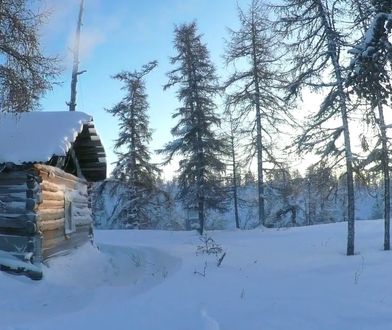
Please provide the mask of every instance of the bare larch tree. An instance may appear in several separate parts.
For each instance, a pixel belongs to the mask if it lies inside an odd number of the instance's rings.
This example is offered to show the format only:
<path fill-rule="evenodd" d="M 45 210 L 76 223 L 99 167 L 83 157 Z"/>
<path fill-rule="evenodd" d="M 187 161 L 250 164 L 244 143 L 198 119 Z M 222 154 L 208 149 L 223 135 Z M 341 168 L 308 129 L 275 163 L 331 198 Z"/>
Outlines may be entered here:
<path fill-rule="evenodd" d="M 52 82 L 59 74 L 58 62 L 56 58 L 43 56 L 39 38 L 39 29 L 45 17 L 45 14 L 39 13 L 35 13 L 32 8 L 33 1 L 23 0 L 14 0 L 12 1 L 1 1 L 0 10 L 0 111 L 13 112 L 24 112 L 33 110 L 38 106 L 40 97 L 48 90 L 52 88 Z"/>
<path fill-rule="evenodd" d="M 302 134 L 297 141 L 300 152 L 310 152 L 314 151 L 321 156 L 322 160 L 329 160 L 334 164 L 345 163 L 347 198 L 347 218 L 348 222 L 347 245 L 347 255 L 354 255 L 355 221 L 355 205 L 354 194 L 353 161 L 349 125 L 349 114 L 350 108 L 345 89 L 345 76 L 341 55 L 342 49 L 346 44 L 345 37 L 336 25 L 339 15 L 342 11 L 341 3 L 327 0 L 284 0 L 281 5 L 274 6 L 278 16 L 277 29 L 281 36 L 287 40 L 288 57 L 286 63 L 291 65 L 290 72 L 293 80 L 289 86 L 289 96 L 299 96 L 302 88 L 307 87 L 318 91 L 322 90 L 327 93 L 317 113 L 311 116 Z M 341 125 L 334 127 L 334 119 L 340 119 Z"/>
<path fill-rule="evenodd" d="M 224 85 L 227 94 L 226 105 L 234 113 L 233 119 L 238 122 L 238 133 L 242 132 L 251 138 L 246 147 L 247 160 L 252 160 L 256 154 L 257 162 L 258 208 L 259 206 L 258 219 L 260 224 L 265 225 L 266 221 L 265 206 L 265 182 L 264 177 L 265 163 L 276 164 L 277 162 L 274 156 L 271 142 L 273 134 L 279 132 L 279 126 L 285 122 L 284 117 L 285 112 L 277 92 L 279 74 L 275 66 L 277 59 L 275 58 L 276 42 L 269 32 L 270 26 L 265 8 L 260 0 L 253 0 L 246 12 L 238 8 L 240 26 L 237 31 L 229 30 L 230 37 L 227 43 L 225 55 L 226 64 L 235 70 L 229 77 Z"/>

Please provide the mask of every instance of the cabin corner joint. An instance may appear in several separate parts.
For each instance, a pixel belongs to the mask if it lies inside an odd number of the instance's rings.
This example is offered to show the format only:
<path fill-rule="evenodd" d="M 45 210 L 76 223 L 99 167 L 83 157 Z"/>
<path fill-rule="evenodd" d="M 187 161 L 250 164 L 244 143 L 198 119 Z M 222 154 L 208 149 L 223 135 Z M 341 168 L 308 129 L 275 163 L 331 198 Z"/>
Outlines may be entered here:
<path fill-rule="evenodd" d="M 66 253 L 90 241 L 92 237 L 92 220 L 91 203 L 89 195 L 89 184 L 106 179 L 106 157 L 104 148 L 96 131 L 91 117 L 81 112 L 36 112 L 18 115 L 0 114 L 0 270 L 24 273 L 35 279 L 42 278 L 41 263 L 53 256 Z"/>

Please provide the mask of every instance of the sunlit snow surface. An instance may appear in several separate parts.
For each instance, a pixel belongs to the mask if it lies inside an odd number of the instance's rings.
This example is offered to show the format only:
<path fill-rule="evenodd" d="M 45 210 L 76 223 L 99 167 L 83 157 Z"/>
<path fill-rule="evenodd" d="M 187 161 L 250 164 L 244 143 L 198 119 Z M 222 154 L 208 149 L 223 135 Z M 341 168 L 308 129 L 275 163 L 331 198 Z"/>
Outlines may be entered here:
<path fill-rule="evenodd" d="M 44 280 L 32 281 L 27 278 L 0 273 L 0 329 L 123 329 L 154 330 L 158 329 L 183 330 L 243 330 L 366 329 L 392 329 L 392 252 L 382 252 L 383 223 L 379 221 L 358 221 L 357 226 L 357 256 L 345 257 L 346 224 L 342 223 L 281 230 L 271 229 L 247 231 L 223 231 L 209 233 L 228 252 L 220 268 L 216 267 L 216 257 L 195 254 L 199 243 L 198 234 L 191 232 L 137 231 L 95 231 L 96 242 L 100 249 L 87 245 L 68 256 L 55 258 L 44 269 Z M 201 275 L 206 264 L 205 276 Z"/>

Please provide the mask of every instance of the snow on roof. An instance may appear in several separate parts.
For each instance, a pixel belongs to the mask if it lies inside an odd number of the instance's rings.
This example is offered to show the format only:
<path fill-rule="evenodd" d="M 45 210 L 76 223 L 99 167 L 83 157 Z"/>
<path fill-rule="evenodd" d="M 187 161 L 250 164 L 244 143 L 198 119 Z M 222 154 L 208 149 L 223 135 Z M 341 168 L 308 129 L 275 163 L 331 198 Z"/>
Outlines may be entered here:
<path fill-rule="evenodd" d="M 19 114 L 4 113 L 0 114 L 0 163 L 13 163 L 17 165 L 32 162 L 45 162 L 50 160 L 54 156 L 65 156 L 78 135 L 82 131 L 83 125 L 92 121 L 92 117 L 82 112 L 31 112 Z"/>

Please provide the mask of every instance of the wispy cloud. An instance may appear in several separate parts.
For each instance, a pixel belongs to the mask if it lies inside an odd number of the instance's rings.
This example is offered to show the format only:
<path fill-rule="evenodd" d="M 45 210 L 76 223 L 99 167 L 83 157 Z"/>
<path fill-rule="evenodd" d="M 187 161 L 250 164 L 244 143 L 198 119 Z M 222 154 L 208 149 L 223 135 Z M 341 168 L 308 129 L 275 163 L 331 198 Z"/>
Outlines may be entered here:
<path fill-rule="evenodd" d="M 48 20 L 41 32 L 46 43 L 52 45 L 56 43 L 57 51 L 62 53 L 68 66 L 72 59 L 72 55 L 69 49 L 72 49 L 74 43 L 77 19 L 80 5 L 80 0 L 68 0 L 64 1 L 52 0 L 43 0 L 44 9 L 49 12 Z M 80 44 L 80 56 L 82 60 L 93 55 L 94 51 L 108 40 L 109 36 L 119 29 L 121 25 L 119 21 L 123 19 L 120 10 L 116 13 L 107 13 L 103 8 L 106 0 L 85 0 L 85 9 L 83 17 L 83 23 Z"/>
<path fill-rule="evenodd" d="M 89 57 L 93 52 L 95 48 L 106 42 L 107 36 L 103 31 L 95 29 L 88 28 L 83 30 L 80 37 L 80 46 L 79 51 L 80 59 L 84 59 Z M 68 44 L 72 50 L 75 37 L 75 32 L 70 34 Z"/>

